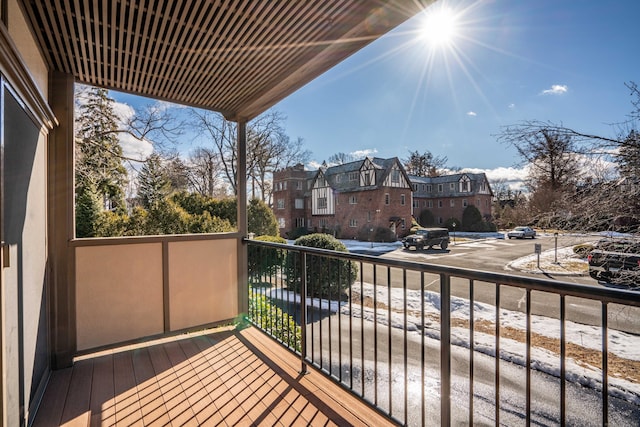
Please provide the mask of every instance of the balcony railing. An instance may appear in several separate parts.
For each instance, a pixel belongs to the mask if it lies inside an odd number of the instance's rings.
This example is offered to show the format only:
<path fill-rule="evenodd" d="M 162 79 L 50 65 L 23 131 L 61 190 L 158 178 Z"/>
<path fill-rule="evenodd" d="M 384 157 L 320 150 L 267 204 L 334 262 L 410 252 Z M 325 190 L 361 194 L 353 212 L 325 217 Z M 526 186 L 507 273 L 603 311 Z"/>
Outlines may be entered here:
<path fill-rule="evenodd" d="M 312 366 L 402 425 L 496 424 L 629 425 L 640 419 L 640 295 L 635 292 L 542 279 L 470 270 L 248 240 L 249 256 L 249 316 L 253 323 L 301 356 L 301 372 Z"/>

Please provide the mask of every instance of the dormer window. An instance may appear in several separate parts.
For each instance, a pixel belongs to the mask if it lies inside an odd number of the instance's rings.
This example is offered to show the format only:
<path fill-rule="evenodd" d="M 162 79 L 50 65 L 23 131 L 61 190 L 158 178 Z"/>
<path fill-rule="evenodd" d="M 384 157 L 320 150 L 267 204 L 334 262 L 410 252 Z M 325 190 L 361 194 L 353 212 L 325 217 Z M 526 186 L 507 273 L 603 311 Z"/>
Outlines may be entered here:
<path fill-rule="evenodd" d="M 468 176 L 465 175 L 459 179 L 459 191 L 462 192 L 470 192 L 471 190 L 471 182 Z"/>

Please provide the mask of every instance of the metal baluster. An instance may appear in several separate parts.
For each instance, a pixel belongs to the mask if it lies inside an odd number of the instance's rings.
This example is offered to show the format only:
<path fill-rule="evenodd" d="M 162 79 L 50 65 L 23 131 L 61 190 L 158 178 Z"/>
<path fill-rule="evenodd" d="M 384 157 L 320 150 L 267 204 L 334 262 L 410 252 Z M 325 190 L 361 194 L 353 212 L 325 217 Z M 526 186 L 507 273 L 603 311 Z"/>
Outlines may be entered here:
<path fill-rule="evenodd" d="M 495 424 L 497 427 L 500 423 L 500 292 L 501 288 L 500 284 L 496 284 L 495 306 L 496 310 L 495 323 L 495 340 L 496 344 L 495 365 Z"/>
<path fill-rule="evenodd" d="M 408 418 L 408 360 L 407 329 L 407 284 L 406 269 L 403 269 L 403 281 L 404 317 L 404 344 L 403 348 L 404 356 L 404 421 L 406 425 Z"/>
<path fill-rule="evenodd" d="M 392 393 L 393 395 L 392 380 L 392 335 L 391 304 L 392 306 L 391 297 L 391 267 L 387 267 L 387 292 L 388 296 L 387 300 L 388 310 L 387 308 L 388 324 L 388 339 L 388 355 L 387 353 L 388 361 L 388 374 L 389 410 L 389 414 L 392 418 L 393 414 L 393 400 Z"/>
<path fill-rule="evenodd" d="M 474 330 L 475 321 L 474 318 L 474 281 L 469 279 L 469 303 L 470 315 L 469 338 L 469 424 L 472 425 L 474 417 L 474 353 L 475 349 Z"/>
<path fill-rule="evenodd" d="M 603 349 L 602 354 L 602 426 L 608 426 L 608 409 L 609 404 L 608 393 L 608 306 L 606 302 L 602 302 L 602 345 Z"/>
<path fill-rule="evenodd" d="M 451 314 L 450 310 L 451 306 L 450 283 L 450 276 L 444 274 L 440 274 L 440 295 L 441 299 L 440 316 L 441 327 L 440 336 L 440 343 L 441 347 L 440 351 L 441 387 L 440 393 L 441 409 L 441 417 L 440 424 L 443 426 L 451 426 L 451 322 Z"/>
<path fill-rule="evenodd" d="M 531 423 L 531 348 L 531 290 L 527 288 L 526 293 L 526 426 L 529 427 Z"/>
<path fill-rule="evenodd" d="M 426 422 L 425 415 L 426 406 L 425 401 L 425 351 L 425 315 L 424 292 L 424 287 L 425 283 L 424 276 L 424 272 L 420 272 L 420 279 L 421 287 L 420 285 L 421 308 L 421 377 L 421 425 L 424 427 Z"/>
<path fill-rule="evenodd" d="M 565 295 L 560 295 L 560 324 L 561 328 L 560 333 L 560 423 L 563 427 L 566 423 L 566 352 L 565 319 L 566 314 L 565 311 L 566 308 L 565 303 Z"/>
<path fill-rule="evenodd" d="M 300 256 L 301 269 L 302 271 L 300 292 L 301 300 L 300 307 L 301 305 L 301 314 L 300 318 L 301 330 L 301 373 L 306 374 L 307 370 L 306 360 L 307 354 L 307 321 L 306 298 L 307 293 L 306 254 L 301 251 Z"/>

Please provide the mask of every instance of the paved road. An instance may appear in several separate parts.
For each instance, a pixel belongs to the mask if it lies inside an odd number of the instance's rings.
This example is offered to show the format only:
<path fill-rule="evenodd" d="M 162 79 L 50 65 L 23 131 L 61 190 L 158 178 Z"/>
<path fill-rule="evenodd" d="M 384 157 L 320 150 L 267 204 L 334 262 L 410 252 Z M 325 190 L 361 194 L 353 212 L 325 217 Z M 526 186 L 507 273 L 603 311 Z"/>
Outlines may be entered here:
<path fill-rule="evenodd" d="M 602 286 L 588 276 L 571 276 L 538 274 L 506 270 L 505 268 L 511 261 L 534 253 L 534 244 L 541 244 L 543 251 L 554 249 L 555 243 L 554 236 L 543 236 L 535 239 L 515 240 L 493 240 L 457 242 L 446 251 L 437 250 L 419 251 L 398 249 L 381 257 L 486 271 L 552 279 L 566 282 L 597 286 Z M 566 319 L 578 323 L 601 326 L 601 304 L 590 300 L 566 297 Z M 640 335 L 640 309 L 609 305 L 609 327 L 615 329 Z M 532 313 L 559 319 L 560 311 L 558 295 L 538 292 L 533 292 L 532 297 Z M 524 312 L 526 291 L 520 288 L 501 286 L 500 305 L 505 309 Z M 477 301 L 495 305 L 495 284 L 475 283 L 474 296 Z M 452 295 L 468 299 L 468 280 L 453 278 L 452 283 Z M 594 240 L 594 237 L 576 236 L 559 236 L 558 241 L 558 248 Z M 439 292 L 439 278 L 434 275 L 427 275 L 425 281 L 425 289 Z M 408 289 L 420 289 L 419 273 L 407 271 Z M 391 269 L 391 282 L 393 287 L 402 287 L 403 280 L 401 270 Z M 365 265 L 363 269 L 363 277 L 366 282 L 373 283 L 373 269 L 371 265 Z M 379 267 L 377 271 L 378 284 L 386 284 L 387 276 L 386 268 Z"/>

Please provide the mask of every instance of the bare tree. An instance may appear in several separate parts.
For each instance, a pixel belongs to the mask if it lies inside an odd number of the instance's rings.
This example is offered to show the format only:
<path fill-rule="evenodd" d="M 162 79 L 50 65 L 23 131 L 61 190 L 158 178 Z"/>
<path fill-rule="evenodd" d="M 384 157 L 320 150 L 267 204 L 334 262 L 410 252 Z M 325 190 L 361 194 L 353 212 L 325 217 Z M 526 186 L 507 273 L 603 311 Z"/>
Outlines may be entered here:
<path fill-rule="evenodd" d="M 433 154 L 427 150 L 423 153 L 419 153 L 416 149 L 416 151 L 410 151 L 408 158 L 403 160 L 405 169 L 408 174 L 423 177 L 432 177 L 441 175 L 442 169 L 445 168 L 446 162 L 448 161 L 447 157 L 443 157 L 433 156 Z"/>
<path fill-rule="evenodd" d="M 358 160 L 354 155 L 347 153 L 340 152 L 332 155 L 327 159 L 327 164 L 332 165 L 340 165 L 352 162 Z"/>
<path fill-rule="evenodd" d="M 219 154 L 215 149 L 206 147 L 198 147 L 191 152 L 188 163 L 188 171 L 187 175 L 190 188 L 201 195 L 210 197 L 219 196 L 224 192 L 220 176 L 224 173 L 223 168 L 219 159 Z"/>

